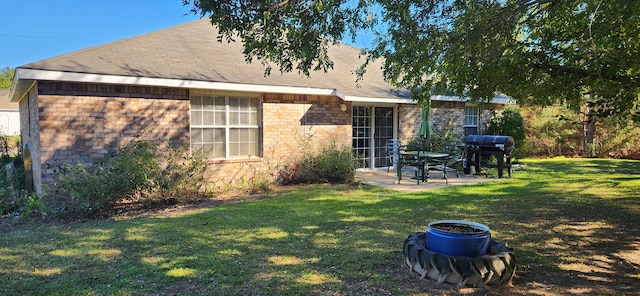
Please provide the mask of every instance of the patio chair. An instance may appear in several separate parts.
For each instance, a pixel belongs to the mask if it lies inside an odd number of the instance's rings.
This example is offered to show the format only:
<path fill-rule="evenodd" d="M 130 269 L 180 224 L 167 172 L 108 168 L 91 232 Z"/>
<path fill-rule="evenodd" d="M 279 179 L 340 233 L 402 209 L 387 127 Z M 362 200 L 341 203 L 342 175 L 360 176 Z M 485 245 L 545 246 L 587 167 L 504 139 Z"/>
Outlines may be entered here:
<path fill-rule="evenodd" d="M 458 168 L 463 161 L 464 157 L 464 149 L 458 145 L 452 144 L 447 146 L 447 151 L 445 151 L 449 154 L 447 157 L 432 159 L 432 165 L 429 167 L 431 168 L 442 171 L 446 184 L 448 185 L 448 180 L 447 173 L 452 171 L 456 173 L 456 175 L 460 183 L 460 177 Z"/>
<path fill-rule="evenodd" d="M 387 168 L 387 173 L 389 173 L 391 167 L 396 168 L 397 168 L 398 163 L 399 153 L 401 150 L 402 144 L 401 146 L 401 141 L 397 139 L 390 139 L 386 141 L 386 146 L 388 162 L 390 164 Z"/>
<path fill-rule="evenodd" d="M 398 163 L 401 167 L 398 173 L 398 185 L 402 179 L 403 173 L 406 171 L 414 171 L 414 177 L 418 186 L 421 180 L 424 182 L 428 177 L 427 175 L 428 173 L 425 169 L 426 165 L 424 159 L 418 157 L 414 155 L 402 154 L 398 154 Z"/>

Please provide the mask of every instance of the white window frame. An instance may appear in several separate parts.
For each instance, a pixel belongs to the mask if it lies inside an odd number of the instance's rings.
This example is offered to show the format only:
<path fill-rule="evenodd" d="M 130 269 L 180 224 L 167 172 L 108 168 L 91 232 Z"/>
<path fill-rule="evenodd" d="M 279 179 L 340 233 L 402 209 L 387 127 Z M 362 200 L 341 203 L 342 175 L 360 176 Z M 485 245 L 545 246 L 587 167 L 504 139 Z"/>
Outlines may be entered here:
<path fill-rule="evenodd" d="M 467 127 L 468 128 L 475 128 L 476 130 L 476 135 L 479 131 L 480 121 L 480 109 L 478 105 L 472 104 L 468 104 L 464 106 L 464 122 L 463 126 L 466 132 Z M 470 114 L 473 112 L 475 114 Z"/>
<path fill-rule="evenodd" d="M 196 146 L 212 145 L 211 150 L 203 149 L 205 159 L 232 159 L 256 157 L 260 157 L 262 144 L 261 125 L 261 119 L 262 107 L 260 97 L 240 95 L 224 95 L 200 93 L 190 94 L 190 148 L 192 154 L 197 152 Z M 249 147 L 241 147 L 240 149 L 246 148 L 247 153 L 240 154 L 238 149 L 233 150 L 232 144 L 242 145 L 241 140 L 231 141 L 233 130 L 252 130 L 255 134 L 249 137 L 246 143 Z M 245 100 L 250 100 L 254 101 L 255 110 L 243 110 L 233 107 L 242 106 L 241 102 L 236 106 L 231 106 L 230 103 L 236 99 L 241 101 Z M 202 136 L 199 140 L 195 139 L 196 129 L 209 130 L 215 130 L 210 135 L 211 141 L 206 142 Z M 214 99 L 214 105 L 206 109 L 203 99 Z M 231 122 L 231 118 L 234 113 L 239 114 L 245 114 L 245 116 L 235 116 L 238 122 Z M 200 122 L 193 116 L 196 112 L 201 112 L 200 117 Z M 216 137 L 216 130 L 223 131 L 223 135 Z M 222 115 L 222 120 L 215 120 L 216 115 Z M 204 120 L 206 116 L 214 116 L 208 120 Z M 224 100 L 222 105 L 218 104 Z M 245 122 L 241 122 L 244 118 Z M 222 149 L 222 153 L 218 152 Z M 246 121 L 247 117 L 249 122 Z"/>

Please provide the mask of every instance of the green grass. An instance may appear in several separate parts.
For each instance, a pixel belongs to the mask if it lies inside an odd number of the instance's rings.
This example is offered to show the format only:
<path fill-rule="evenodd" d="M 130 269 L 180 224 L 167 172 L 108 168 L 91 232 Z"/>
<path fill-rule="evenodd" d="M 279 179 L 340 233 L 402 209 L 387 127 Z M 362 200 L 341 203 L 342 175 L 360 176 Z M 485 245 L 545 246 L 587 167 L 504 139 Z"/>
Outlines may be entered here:
<path fill-rule="evenodd" d="M 439 190 L 416 193 L 400 193 L 379 188 L 320 185 L 290 187 L 266 199 L 196 210 L 174 217 L 65 223 L 15 224 L 5 221 L 0 226 L 0 295 L 367 295 L 394 295 L 443 294 L 440 290 L 409 273 L 402 265 L 402 244 L 409 234 L 424 230 L 428 222 L 440 219 L 465 219 L 487 224 L 495 237 L 513 247 L 519 260 L 518 275 L 511 289 L 465 290 L 467 294 L 532 294 L 539 289 L 549 294 L 632 294 L 640 288 L 640 161 L 589 159 L 563 159 L 539 160 L 525 159 L 525 168 L 515 171 L 512 178 L 470 186 L 454 186 Z"/>

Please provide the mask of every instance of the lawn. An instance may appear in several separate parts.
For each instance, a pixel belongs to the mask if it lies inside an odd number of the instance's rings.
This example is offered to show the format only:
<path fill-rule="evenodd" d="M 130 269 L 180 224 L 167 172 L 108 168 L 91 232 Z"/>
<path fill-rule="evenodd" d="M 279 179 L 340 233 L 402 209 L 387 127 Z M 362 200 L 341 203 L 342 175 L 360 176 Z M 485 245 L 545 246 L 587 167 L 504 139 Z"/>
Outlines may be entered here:
<path fill-rule="evenodd" d="M 247 201 L 211 204 L 178 211 L 166 211 L 150 217 L 79 222 L 15 223 L 11 217 L 0 222 L 0 295 L 457 295 L 638 295 L 640 285 L 640 161 L 591 159 L 559 159 L 547 160 L 526 159 L 524 168 L 515 171 L 512 178 L 475 185 L 458 186 L 418 193 L 401 193 L 369 186 L 315 185 L 280 188 L 264 198 L 251 198 Z M 457 290 L 447 285 L 436 287 L 433 280 L 421 280 L 402 265 L 402 248 L 404 240 L 409 234 L 424 230 L 428 222 L 441 219 L 463 219 L 487 224 L 494 238 L 509 243 L 520 260 L 513 287 L 464 288 Z"/>

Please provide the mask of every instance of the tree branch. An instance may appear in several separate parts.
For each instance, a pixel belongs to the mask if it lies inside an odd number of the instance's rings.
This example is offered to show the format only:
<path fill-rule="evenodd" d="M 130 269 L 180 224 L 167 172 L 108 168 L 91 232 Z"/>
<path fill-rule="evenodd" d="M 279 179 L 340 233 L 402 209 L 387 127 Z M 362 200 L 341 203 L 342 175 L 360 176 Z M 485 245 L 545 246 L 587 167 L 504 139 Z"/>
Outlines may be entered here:
<path fill-rule="evenodd" d="M 576 75 L 581 77 L 594 79 L 599 80 L 606 80 L 630 85 L 636 87 L 640 87 L 640 83 L 638 79 L 627 76 L 617 75 L 608 75 L 600 73 L 594 73 L 594 72 L 582 69 L 565 67 L 546 63 L 536 63 L 532 63 L 534 68 L 542 69 L 546 69 L 555 72 L 566 74 Z"/>
<path fill-rule="evenodd" d="M 557 0 L 526 0 L 520 3 L 524 5 L 525 6 L 530 7 L 532 6 L 545 4 L 550 3 L 554 4 L 560 2 Z"/>
<path fill-rule="evenodd" d="M 273 5 L 272 9 L 273 7 L 276 11 L 277 10 L 282 7 L 287 5 L 289 2 L 289 0 L 285 0 L 281 2 L 274 5 Z"/>

